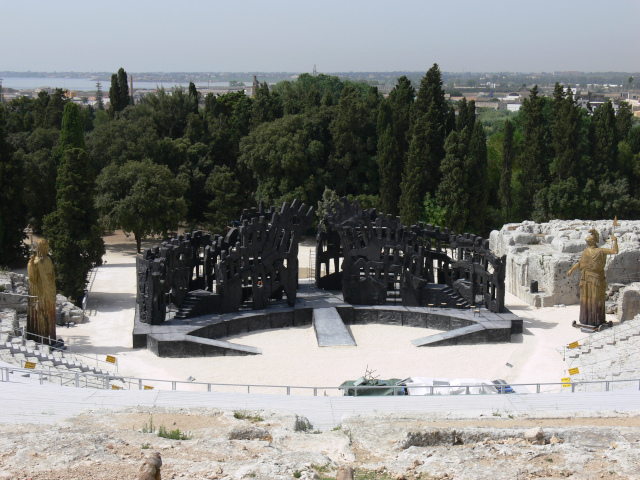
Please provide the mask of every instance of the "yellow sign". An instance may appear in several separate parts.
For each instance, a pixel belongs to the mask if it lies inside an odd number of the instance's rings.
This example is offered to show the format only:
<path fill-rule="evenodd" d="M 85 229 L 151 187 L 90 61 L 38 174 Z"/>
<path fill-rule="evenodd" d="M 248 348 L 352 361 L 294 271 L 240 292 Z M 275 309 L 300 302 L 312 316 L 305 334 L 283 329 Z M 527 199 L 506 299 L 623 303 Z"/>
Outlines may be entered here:
<path fill-rule="evenodd" d="M 112 363 L 115 364 L 116 362 L 116 357 L 108 355 L 106 357 L 106 362 Z"/>
<path fill-rule="evenodd" d="M 564 383 L 562 384 L 563 388 L 566 388 L 571 386 L 571 383 L 566 383 L 569 382 L 570 382 L 570 377 L 565 377 L 561 378 L 562 382 Z"/>
<path fill-rule="evenodd" d="M 579 343 L 576 341 L 571 343 L 567 347 L 571 349 L 579 347 Z"/>
<path fill-rule="evenodd" d="M 26 361 L 24 367 L 26 369 L 35 369 L 36 364 L 34 362 Z"/>
<path fill-rule="evenodd" d="M 151 386 L 144 385 L 144 390 L 151 390 L 155 388 Z"/>
<path fill-rule="evenodd" d="M 116 390 L 120 390 L 121 388 L 121 387 L 114 385 L 113 386 L 112 384 L 111 389 Z"/>
<path fill-rule="evenodd" d="M 576 367 L 574 368 L 569 369 L 569 374 L 572 375 L 578 374 L 580 373 L 578 368 Z"/>

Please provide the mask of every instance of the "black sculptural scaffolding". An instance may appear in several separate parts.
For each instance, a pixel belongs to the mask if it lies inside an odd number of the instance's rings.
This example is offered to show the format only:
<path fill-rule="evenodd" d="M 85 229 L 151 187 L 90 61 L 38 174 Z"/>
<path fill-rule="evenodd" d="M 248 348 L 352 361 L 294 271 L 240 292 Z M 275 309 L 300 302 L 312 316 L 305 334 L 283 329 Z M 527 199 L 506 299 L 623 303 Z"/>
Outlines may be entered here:
<path fill-rule="evenodd" d="M 408 227 L 402 224 L 399 218 L 377 213 L 375 209 L 362 210 L 356 201 L 353 205 L 343 197 L 334 211 L 330 206 L 323 220 L 324 229 L 320 229 L 317 238 L 315 274 L 318 287 L 326 289 L 342 289 L 344 300 L 351 304 L 378 305 L 397 303 L 407 306 L 424 306 L 431 305 L 457 307 L 463 302 L 468 306 L 482 303 L 489 310 L 496 313 L 504 310 L 505 257 L 497 257 L 490 252 L 487 240 L 470 234 L 457 235 L 447 230 L 421 223 Z M 342 259 L 342 270 L 337 266 Z"/>
<path fill-rule="evenodd" d="M 181 318 L 208 313 L 224 313 L 238 311 L 242 305 L 249 304 L 252 309 L 263 309 L 274 299 L 282 299 L 286 294 L 287 303 L 292 306 L 295 302 L 298 277 L 298 245 L 301 235 L 311 225 L 313 209 L 295 200 L 292 204 L 285 202 L 279 210 L 272 208 L 265 210 L 262 203 L 258 209 L 244 210 L 239 227 L 231 228 L 224 237 L 218 235 L 210 236 L 199 231 L 178 236 L 144 252 L 137 260 L 137 305 L 140 322 L 151 324 L 159 324 L 166 320 L 167 307 L 172 304 L 178 307 Z"/>

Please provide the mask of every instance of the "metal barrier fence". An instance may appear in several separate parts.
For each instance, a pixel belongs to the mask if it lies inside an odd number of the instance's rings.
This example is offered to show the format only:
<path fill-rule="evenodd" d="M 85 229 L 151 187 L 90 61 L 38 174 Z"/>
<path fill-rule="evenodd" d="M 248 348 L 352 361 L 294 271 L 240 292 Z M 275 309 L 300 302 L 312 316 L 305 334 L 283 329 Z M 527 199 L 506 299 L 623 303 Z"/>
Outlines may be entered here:
<path fill-rule="evenodd" d="M 140 378 L 111 375 L 103 375 L 75 372 L 37 370 L 6 366 L 0 368 L 1 382 L 11 382 L 11 374 L 37 379 L 41 385 L 46 381 L 51 383 L 82 388 L 145 390 L 159 389 L 176 391 L 180 385 L 180 391 L 195 391 L 225 393 L 269 394 L 315 396 L 321 395 L 328 396 L 345 395 L 347 390 L 355 396 L 371 395 L 372 390 L 393 390 L 394 395 L 404 395 L 407 387 L 402 385 L 388 386 L 361 386 L 331 387 L 279 385 L 233 384 Z M 510 387 L 515 390 L 513 394 L 554 393 L 570 388 L 575 393 L 577 387 L 599 385 L 602 391 L 612 391 L 617 387 L 626 389 L 636 387 L 640 390 L 640 379 L 622 379 L 620 380 L 583 381 L 558 383 L 534 383 L 499 385 L 493 387 L 497 393 L 502 394 Z M 481 388 L 477 385 L 443 386 L 435 385 L 433 386 L 417 387 L 429 389 L 427 396 L 438 395 L 449 395 L 453 389 L 461 395 L 485 395 L 494 393 L 485 393 L 486 387 Z"/>

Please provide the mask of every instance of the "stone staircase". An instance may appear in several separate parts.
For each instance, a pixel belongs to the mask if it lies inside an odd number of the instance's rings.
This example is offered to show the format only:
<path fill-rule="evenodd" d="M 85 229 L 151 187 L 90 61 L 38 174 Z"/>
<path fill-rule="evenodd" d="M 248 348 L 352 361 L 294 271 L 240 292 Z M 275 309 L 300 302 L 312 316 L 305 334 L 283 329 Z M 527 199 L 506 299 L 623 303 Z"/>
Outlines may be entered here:
<path fill-rule="evenodd" d="M 219 302 L 219 297 L 212 293 L 204 290 L 196 290 L 188 293 L 183 301 L 174 317 L 174 318 L 183 320 L 213 312 L 216 306 L 216 302 Z"/>
<path fill-rule="evenodd" d="M 634 319 L 593 334 L 579 341 L 580 345 L 572 349 L 558 348 L 559 354 L 564 354 L 567 370 L 578 367 L 579 373 L 571 376 L 572 382 L 590 381 L 633 380 L 640 378 L 640 314 Z M 584 384 L 575 386 L 575 391 L 601 391 L 606 389 L 606 384 Z M 629 382 L 611 383 L 609 389 L 618 389 L 633 386 L 638 387 L 637 382 Z"/>

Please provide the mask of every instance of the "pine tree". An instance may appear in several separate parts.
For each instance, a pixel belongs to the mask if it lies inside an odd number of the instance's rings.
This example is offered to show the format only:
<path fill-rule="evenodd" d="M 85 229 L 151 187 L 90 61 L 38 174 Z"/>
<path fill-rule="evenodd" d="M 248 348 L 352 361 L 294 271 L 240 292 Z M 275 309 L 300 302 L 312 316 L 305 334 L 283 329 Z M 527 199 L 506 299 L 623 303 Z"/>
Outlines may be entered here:
<path fill-rule="evenodd" d="M 25 258 L 27 252 L 23 242 L 26 236 L 24 232 L 27 225 L 27 214 L 24 199 L 24 173 L 23 164 L 14 154 L 13 148 L 7 140 L 5 128 L 6 124 L 4 107 L 0 105 L 0 245 L 0 266 L 13 265 Z"/>
<path fill-rule="evenodd" d="M 437 196 L 438 204 L 446 208 L 446 225 L 455 232 L 462 233 L 466 227 L 469 213 L 469 197 L 467 176 L 465 171 L 464 150 L 465 148 L 458 132 L 452 132 L 447 138 L 445 147 L 446 151 L 446 155 L 441 165 L 442 179 L 438 188 Z"/>
<path fill-rule="evenodd" d="M 512 194 L 511 187 L 512 171 L 514 156 L 513 139 L 514 141 L 514 127 L 512 122 L 507 119 L 504 124 L 504 129 L 502 151 L 502 165 L 500 181 L 500 197 L 504 215 L 505 222 L 509 223 L 511 218 L 511 212 Z"/>
<path fill-rule="evenodd" d="M 44 237 L 49 240 L 56 274 L 56 284 L 59 292 L 71 298 L 76 305 L 80 305 L 87 282 L 87 276 L 92 267 L 102 263 L 102 256 L 105 251 L 94 203 L 93 194 L 95 187 L 93 177 L 90 173 L 88 156 L 85 151 L 78 148 L 73 148 L 65 151 L 59 170 L 56 184 L 57 188 L 56 209 L 44 219 Z"/>

